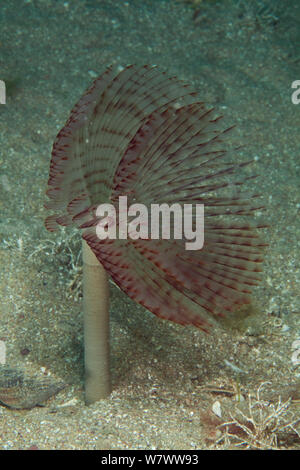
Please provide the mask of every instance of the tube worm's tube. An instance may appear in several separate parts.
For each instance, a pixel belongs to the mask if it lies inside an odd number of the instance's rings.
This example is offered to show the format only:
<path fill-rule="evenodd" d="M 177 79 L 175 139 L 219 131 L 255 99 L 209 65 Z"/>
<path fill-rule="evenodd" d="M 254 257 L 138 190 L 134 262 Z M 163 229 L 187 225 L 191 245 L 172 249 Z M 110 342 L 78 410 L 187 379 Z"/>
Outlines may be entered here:
<path fill-rule="evenodd" d="M 109 357 L 109 291 L 107 275 L 105 270 L 96 257 L 86 242 L 83 239 L 83 298 L 84 320 L 84 336 L 85 358 L 85 400 L 87 405 L 97 401 L 108 396 L 111 392 L 110 364 Z"/>

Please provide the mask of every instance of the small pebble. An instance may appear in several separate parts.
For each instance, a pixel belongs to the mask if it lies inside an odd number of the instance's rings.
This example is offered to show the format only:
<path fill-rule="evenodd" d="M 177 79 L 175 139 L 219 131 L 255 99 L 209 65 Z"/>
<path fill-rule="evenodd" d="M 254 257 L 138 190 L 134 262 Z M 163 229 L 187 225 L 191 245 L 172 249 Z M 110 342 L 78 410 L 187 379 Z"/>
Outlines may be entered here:
<path fill-rule="evenodd" d="M 221 418 L 222 416 L 221 405 L 219 401 L 215 401 L 212 406 L 212 410 L 215 415 Z"/>

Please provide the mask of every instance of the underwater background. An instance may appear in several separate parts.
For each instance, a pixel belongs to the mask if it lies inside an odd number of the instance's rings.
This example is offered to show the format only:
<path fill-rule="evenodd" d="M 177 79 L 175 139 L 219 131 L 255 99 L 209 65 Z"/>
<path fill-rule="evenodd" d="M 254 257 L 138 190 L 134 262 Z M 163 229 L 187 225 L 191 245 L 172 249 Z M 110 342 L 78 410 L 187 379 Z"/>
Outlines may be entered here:
<path fill-rule="evenodd" d="M 300 78 L 300 5 L 299 1 L 219 0 L 188 1 L 172 0 L 68 0 L 0 0 L 0 79 L 6 84 L 6 104 L 0 104 L 0 249 L 1 275 L 0 344 L 7 350 L 0 358 L 0 402 L 11 406 L 0 406 L 0 449 L 157 449 L 290 448 L 299 448 L 300 358 L 297 354 L 300 342 L 300 259 L 300 163 L 300 105 L 292 102 L 292 83 Z M 263 280 L 255 290 L 251 306 L 227 325 L 219 325 L 209 336 L 192 327 L 183 327 L 159 319 L 132 301 L 111 282 L 111 363 L 114 393 L 109 398 L 86 408 L 83 396 L 83 345 L 80 239 L 78 231 L 64 230 L 52 235 L 44 227 L 46 212 L 44 205 L 52 144 L 57 133 L 64 124 L 72 107 L 95 78 L 111 64 L 123 66 L 130 63 L 153 64 L 193 86 L 203 101 L 223 114 L 228 125 L 236 124 L 235 137 L 242 146 L 241 159 L 255 158 L 254 172 L 261 176 L 253 182 L 253 190 L 263 195 L 265 211 L 258 216 L 271 226 L 263 235 L 269 246 L 265 255 Z M 253 424 L 247 426 L 247 418 L 259 408 L 274 414 L 274 433 L 262 438 Z"/>

